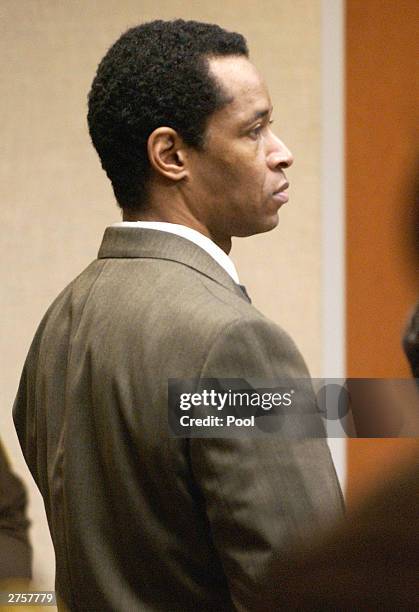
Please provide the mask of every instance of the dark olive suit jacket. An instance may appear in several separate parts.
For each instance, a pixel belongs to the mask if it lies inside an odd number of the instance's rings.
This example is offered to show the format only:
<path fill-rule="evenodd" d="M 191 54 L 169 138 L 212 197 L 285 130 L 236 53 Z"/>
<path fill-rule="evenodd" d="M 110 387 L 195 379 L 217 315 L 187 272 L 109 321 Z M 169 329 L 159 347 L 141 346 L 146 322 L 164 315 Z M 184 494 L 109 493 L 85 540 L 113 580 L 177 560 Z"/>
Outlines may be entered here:
<path fill-rule="evenodd" d="M 58 592 L 70 610 L 145 610 L 184 611 L 245 609 L 248 594 L 254 592 L 269 569 L 272 553 L 281 549 L 287 538 L 323 524 L 330 516 L 342 513 L 341 494 L 325 439 L 285 440 L 276 434 L 257 439 L 176 439 L 169 436 L 167 421 L 167 384 L 169 378 L 254 377 L 266 379 L 308 376 L 303 359 L 289 336 L 255 309 L 227 273 L 204 250 L 182 237 L 150 229 L 114 227 L 107 229 L 97 259 L 60 294 L 43 319 L 30 348 L 14 408 L 14 420 L 25 458 L 43 495 L 56 554 Z"/>

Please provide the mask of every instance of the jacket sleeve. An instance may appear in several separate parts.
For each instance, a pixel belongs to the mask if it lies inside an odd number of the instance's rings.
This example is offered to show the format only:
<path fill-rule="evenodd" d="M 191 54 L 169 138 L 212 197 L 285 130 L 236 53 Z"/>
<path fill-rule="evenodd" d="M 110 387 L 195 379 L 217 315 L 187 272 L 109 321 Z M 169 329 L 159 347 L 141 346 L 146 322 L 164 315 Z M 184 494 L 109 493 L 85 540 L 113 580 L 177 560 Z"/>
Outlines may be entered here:
<path fill-rule="evenodd" d="M 229 584 L 232 599 L 237 610 L 246 610 L 246 603 L 259 588 L 269 571 L 273 557 L 285 549 L 292 541 L 304 539 L 308 532 L 316 530 L 332 517 L 341 515 L 343 510 L 342 497 L 329 450 L 325 438 L 288 437 L 285 429 L 257 437 L 244 434 L 233 437 L 195 438 L 190 440 L 192 470 L 206 501 L 206 508 L 214 542 L 220 556 Z M 219 334 L 209 353 L 200 378 L 256 378 L 273 381 L 280 379 L 309 379 L 307 369 L 301 356 L 291 339 L 279 328 L 265 319 L 250 319 L 233 322 Z"/>

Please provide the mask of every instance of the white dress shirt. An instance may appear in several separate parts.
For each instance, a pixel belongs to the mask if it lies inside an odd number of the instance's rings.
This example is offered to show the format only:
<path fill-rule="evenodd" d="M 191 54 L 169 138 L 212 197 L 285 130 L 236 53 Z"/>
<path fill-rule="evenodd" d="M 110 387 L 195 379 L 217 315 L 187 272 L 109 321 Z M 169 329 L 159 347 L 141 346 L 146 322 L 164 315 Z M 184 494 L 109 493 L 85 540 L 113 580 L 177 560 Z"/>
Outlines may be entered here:
<path fill-rule="evenodd" d="M 199 232 L 193 229 L 183 225 L 164 222 L 134 221 L 133 222 L 124 221 L 113 224 L 113 227 L 138 227 L 166 232 L 178 235 L 194 243 L 208 253 L 230 276 L 239 285 L 239 279 L 237 271 L 233 262 L 227 254 L 211 240 Z"/>

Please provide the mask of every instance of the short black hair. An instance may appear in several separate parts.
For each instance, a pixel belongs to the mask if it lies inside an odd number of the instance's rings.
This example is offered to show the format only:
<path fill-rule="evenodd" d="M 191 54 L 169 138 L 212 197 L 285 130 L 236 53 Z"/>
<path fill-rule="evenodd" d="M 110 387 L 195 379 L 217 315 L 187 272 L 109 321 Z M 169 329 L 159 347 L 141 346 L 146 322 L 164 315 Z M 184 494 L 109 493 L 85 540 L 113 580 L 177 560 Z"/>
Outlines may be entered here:
<path fill-rule="evenodd" d="M 207 120 L 214 112 L 229 102 L 209 72 L 207 59 L 211 57 L 234 55 L 248 56 L 247 42 L 241 34 L 228 32 L 217 25 L 177 19 L 171 21 L 155 20 L 130 29 L 121 36 L 108 51 L 100 63 L 88 97 L 88 124 L 92 141 L 99 155 L 103 168 L 111 181 L 118 204 L 124 209 L 139 210 L 146 197 L 146 185 L 150 170 L 147 148 L 148 137 L 157 127 L 166 126 L 175 129 L 187 145 L 202 149 Z"/>

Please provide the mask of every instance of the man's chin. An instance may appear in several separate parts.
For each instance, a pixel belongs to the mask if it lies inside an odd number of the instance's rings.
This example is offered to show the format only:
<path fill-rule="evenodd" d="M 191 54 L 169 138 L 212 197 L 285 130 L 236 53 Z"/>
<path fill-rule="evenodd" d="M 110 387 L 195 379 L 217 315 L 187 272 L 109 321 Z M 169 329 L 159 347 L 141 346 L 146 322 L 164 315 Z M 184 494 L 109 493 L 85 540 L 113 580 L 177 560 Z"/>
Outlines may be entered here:
<path fill-rule="evenodd" d="M 266 218 L 258 223 L 250 224 L 245 227 L 243 226 L 236 231 L 232 236 L 239 237 L 248 237 L 250 236 L 268 232 L 276 228 L 279 222 L 279 217 L 277 211 L 276 213 L 267 218 Z"/>

